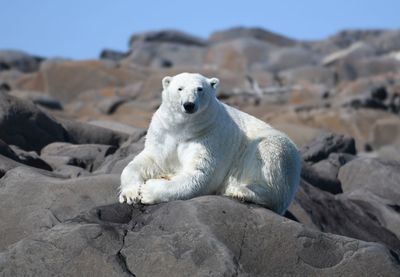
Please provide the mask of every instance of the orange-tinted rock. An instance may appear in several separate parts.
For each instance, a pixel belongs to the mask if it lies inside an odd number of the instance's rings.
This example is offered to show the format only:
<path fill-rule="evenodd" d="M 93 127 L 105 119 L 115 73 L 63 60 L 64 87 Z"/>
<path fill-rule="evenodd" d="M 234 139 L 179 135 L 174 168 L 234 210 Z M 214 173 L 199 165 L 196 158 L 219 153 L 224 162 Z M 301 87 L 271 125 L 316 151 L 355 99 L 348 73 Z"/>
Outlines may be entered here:
<path fill-rule="evenodd" d="M 60 62 L 45 64 L 40 68 L 43 75 L 45 86 L 45 90 L 50 94 L 61 100 L 68 102 L 75 98 L 76 96 L 85 91 L 97 89 L 101 89 L 105 87 L 120 87 L 139 82 L 146 78 L 146 74 L 145 70 L 135 68 L 135 69 L 119 67 L 116 64 L 97 61 L 78 61 L 74 62 L 70 61 Z"/>

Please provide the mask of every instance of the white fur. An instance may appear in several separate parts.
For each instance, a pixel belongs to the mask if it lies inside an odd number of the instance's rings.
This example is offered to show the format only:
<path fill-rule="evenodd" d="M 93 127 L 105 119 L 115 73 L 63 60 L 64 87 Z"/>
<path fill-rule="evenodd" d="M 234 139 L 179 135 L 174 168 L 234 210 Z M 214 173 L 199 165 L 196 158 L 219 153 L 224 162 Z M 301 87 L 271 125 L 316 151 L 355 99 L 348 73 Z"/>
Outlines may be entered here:
<path fill-rule="evenodd" d="M 280 213 L 284 213 L 293 198 L 298 186 L 300 173 L 300 158 L 295 144 L 285 135 L 258 119 L 218 101 L 214 94 L 219 81 L 215 78 L 208 79 L 199 74 L 182 73 L 173 77 L 165 77 L 163 81 L 162 104 L 153 116 L 146 139 L 144 150 L 127 165 L 121 174 L 120 202 L 150 204 L 180 199 L 187 199 L 202 195 L 213 194 L 221 194 L 260 204 Z M 191 114 L 185 113 L 183 102 L 195 102 L 196 112 Z"/>

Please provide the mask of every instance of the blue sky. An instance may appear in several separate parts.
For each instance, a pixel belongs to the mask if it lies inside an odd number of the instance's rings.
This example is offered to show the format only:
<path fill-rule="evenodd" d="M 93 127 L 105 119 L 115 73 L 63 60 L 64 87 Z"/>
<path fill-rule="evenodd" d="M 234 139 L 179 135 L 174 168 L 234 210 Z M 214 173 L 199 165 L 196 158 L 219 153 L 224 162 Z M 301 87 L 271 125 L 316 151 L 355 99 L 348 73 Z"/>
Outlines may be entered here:
<path fill-rule="evenodd" d="M 321 39 L 345 28 L 400 28 L 400 0 L 382 0 L 378 1 L 346 0 L 325 1 L 321 0 L 291 0 L 259 1 L 253 0 L 239 1 L 197 0 L 187 1 L 116 0 L 112 1 L 98 0 L 0 0 L 2 23 L 0 29 L 0 49 L 19 49 L 34 54 L 50 57 L 62 57 L 80 59 L 97 58 L 102 48 L 108 48 L 126 51 L 129 37 L 132 33 L 169 28 L 178 29 L 206 38 L 213 31 L 236 26 L 258 26 L 296 39 Z"/>

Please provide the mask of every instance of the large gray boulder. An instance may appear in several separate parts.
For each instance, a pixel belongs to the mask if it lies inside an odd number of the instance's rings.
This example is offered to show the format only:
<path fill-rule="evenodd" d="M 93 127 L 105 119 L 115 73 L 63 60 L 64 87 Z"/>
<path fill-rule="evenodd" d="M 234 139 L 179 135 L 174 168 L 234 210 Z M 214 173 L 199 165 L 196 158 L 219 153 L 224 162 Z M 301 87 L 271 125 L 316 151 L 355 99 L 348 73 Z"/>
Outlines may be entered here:
<path fill-rule="evenodd" d="M 398 205 L 400 208 L 400 161 L 384 161 L 376 159 L 366 158 L 357 158 L 340 168 L 339 175 L 338 176 L 342 183 L 343 191 L 349 194 L 358 190 L 362 190 L 367 191 L 380 197 L 385 200 L 390 201 L 392 205 Z"/>
<path fill-rule="evenodd" d="M 201 68 L 206 52 L 205 48 L 200 46 L 190 46 L 173 43 L 168 43 L 138 42 L 131 51 L 128 57 L 121 61 L 125 64 L 130 64 L 142 66 L 147 66 L 157 68 L 181 67 L 185 66 L 187 67 L 191 66 Z"/>
<path fill-rule="evenodd" d="M 0 138 L 6 143 L 16 145 L 25 150 L 32 151 L 30 150 L 38 151 L 46 145 L 52 142 L 59 141 L 68 141 L 68 135 L 64 127 L 53 118 L 42 111 L 31 102 L 14 97 L 6 94 L 0 93 Z"/>
<path fill-rule="evenodd" d="M 343 194 L 334 195 L 328 192 L 323 191 L 316 187 L 311 185 L 303 180 L 295 197 L 295 201 L 289 210 L 295 217 L 299 221 L 308 226 L 321 231 L 371 242 L 378 242 L 383 244 L 394 251 L 400 251 L 400 242 L 398 233 L 389 226 L 391 224 L 384 224 L 378 209 L 368 200 L 362 202 Z"/>
<path fill-rule="evenodd" d="M 0 92 L 0 139 L 9 144 L 15 145 L 27 151 L 34 151 L 39 152 L 45 146 L 54 142 L 69 142 L 77 144 L 102 144 L 118 146 L 126 140 L 129 136 L 123 133 L 85 123 L 63 119 L 56 119 L 46 113 L 29 101 L 24 100 Z"/>
<path fill-rule="evenodd" d="M 311 230 L 297 223 L 258 206 L 242 204 L 234 200 L 218 196 L 205 196 L 186 201 L 176 201 L 159 205 L 130 208 L 120 204 L 97 208 L 70 221 L 58 225 L 49 230 L 30 236 L 11 246 L 0 255 L 0 274 L 26 276 L 84 275 L 107 276 L 285 276 L 289 275 L 306 276 L 399 276 L 400 268 L 396 255 L 380 244 L 366 242 Z"/>
<path fill-rule="evenodd" d="M 103 175 L 73 179 L 64 179 L 56 178 L 51 174 L 46 175 L 31 168 L 25 167 L 16 167 L 8 170 L 0 180 L 0 201 L 1 205 L 0 214 L 0 222 L 2 222 L 2 228 L 0 228 L 0 249 L 4 249 L 7 246 L 29 235 L 39 231 L 48 229 L 61 222 L 73 217 L 86 210 L 98 205 L 108 204 L 115 202 L 119 185 L 119 175 Z"/>
<path fill-rule="evenodd" d="M 132 276 L 124 267 L 123 261 L 118 254 L 123 244 L 123 234 L 115 228 L 103 226 L 96 224 L 89 224 L 68 223 L 64 224 L 60 224 L 48 231 L 41 232 L 19 242 L 11 247 L 9 251 L 0 254 L 0 276 L 102 276 L 106 277 L 111 276 Z"/>
<path fill-rule="evenodd" d="M 196 66 L 200 67 L 204 61 L 206 41 L 188 34 L 179 31 L 171 30 L 162 30 L 164 31 L 147 32 L 133 35 L 130 40 L 130 52 L 128 57 L 122 61 L 125 63 L 131 63 L 136 65 L 156 67 L 189 66 Z"/>
<path fill-rule="evenodd" d="M 324 133 L 311 141 L 301 149 L 302 159 L 307 162 L 311 163 L 315 163 L 322 160 L 327 158 L 330 153 L 344 153 L 353 155 L 356 154 L 355 141 L 352 137 L 340 134 L 328 133 Z"/>
<path fill-rule="evenodd" d="M 382 226 L 394 233 L 400 239 L 400 161 L 386 161 L 370 158 L 357 158 L 340 168 L 338 176 L 342 184 L 343 190 L 346 197 L 364 208 L 364 210 Z"/>

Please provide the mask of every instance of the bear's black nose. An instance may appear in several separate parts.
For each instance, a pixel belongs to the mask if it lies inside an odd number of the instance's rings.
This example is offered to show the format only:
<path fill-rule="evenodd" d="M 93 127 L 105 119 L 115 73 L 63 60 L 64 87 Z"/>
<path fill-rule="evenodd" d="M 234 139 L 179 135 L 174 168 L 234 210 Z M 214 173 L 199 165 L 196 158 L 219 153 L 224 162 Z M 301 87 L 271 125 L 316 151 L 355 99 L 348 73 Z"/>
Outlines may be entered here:
<path fill-rule="evenodd" d="M 195 104 L 191 102 L 185 102 L 183 105 L 184 109 L 186 113 L 193 113 L 195 110 Z"/>

